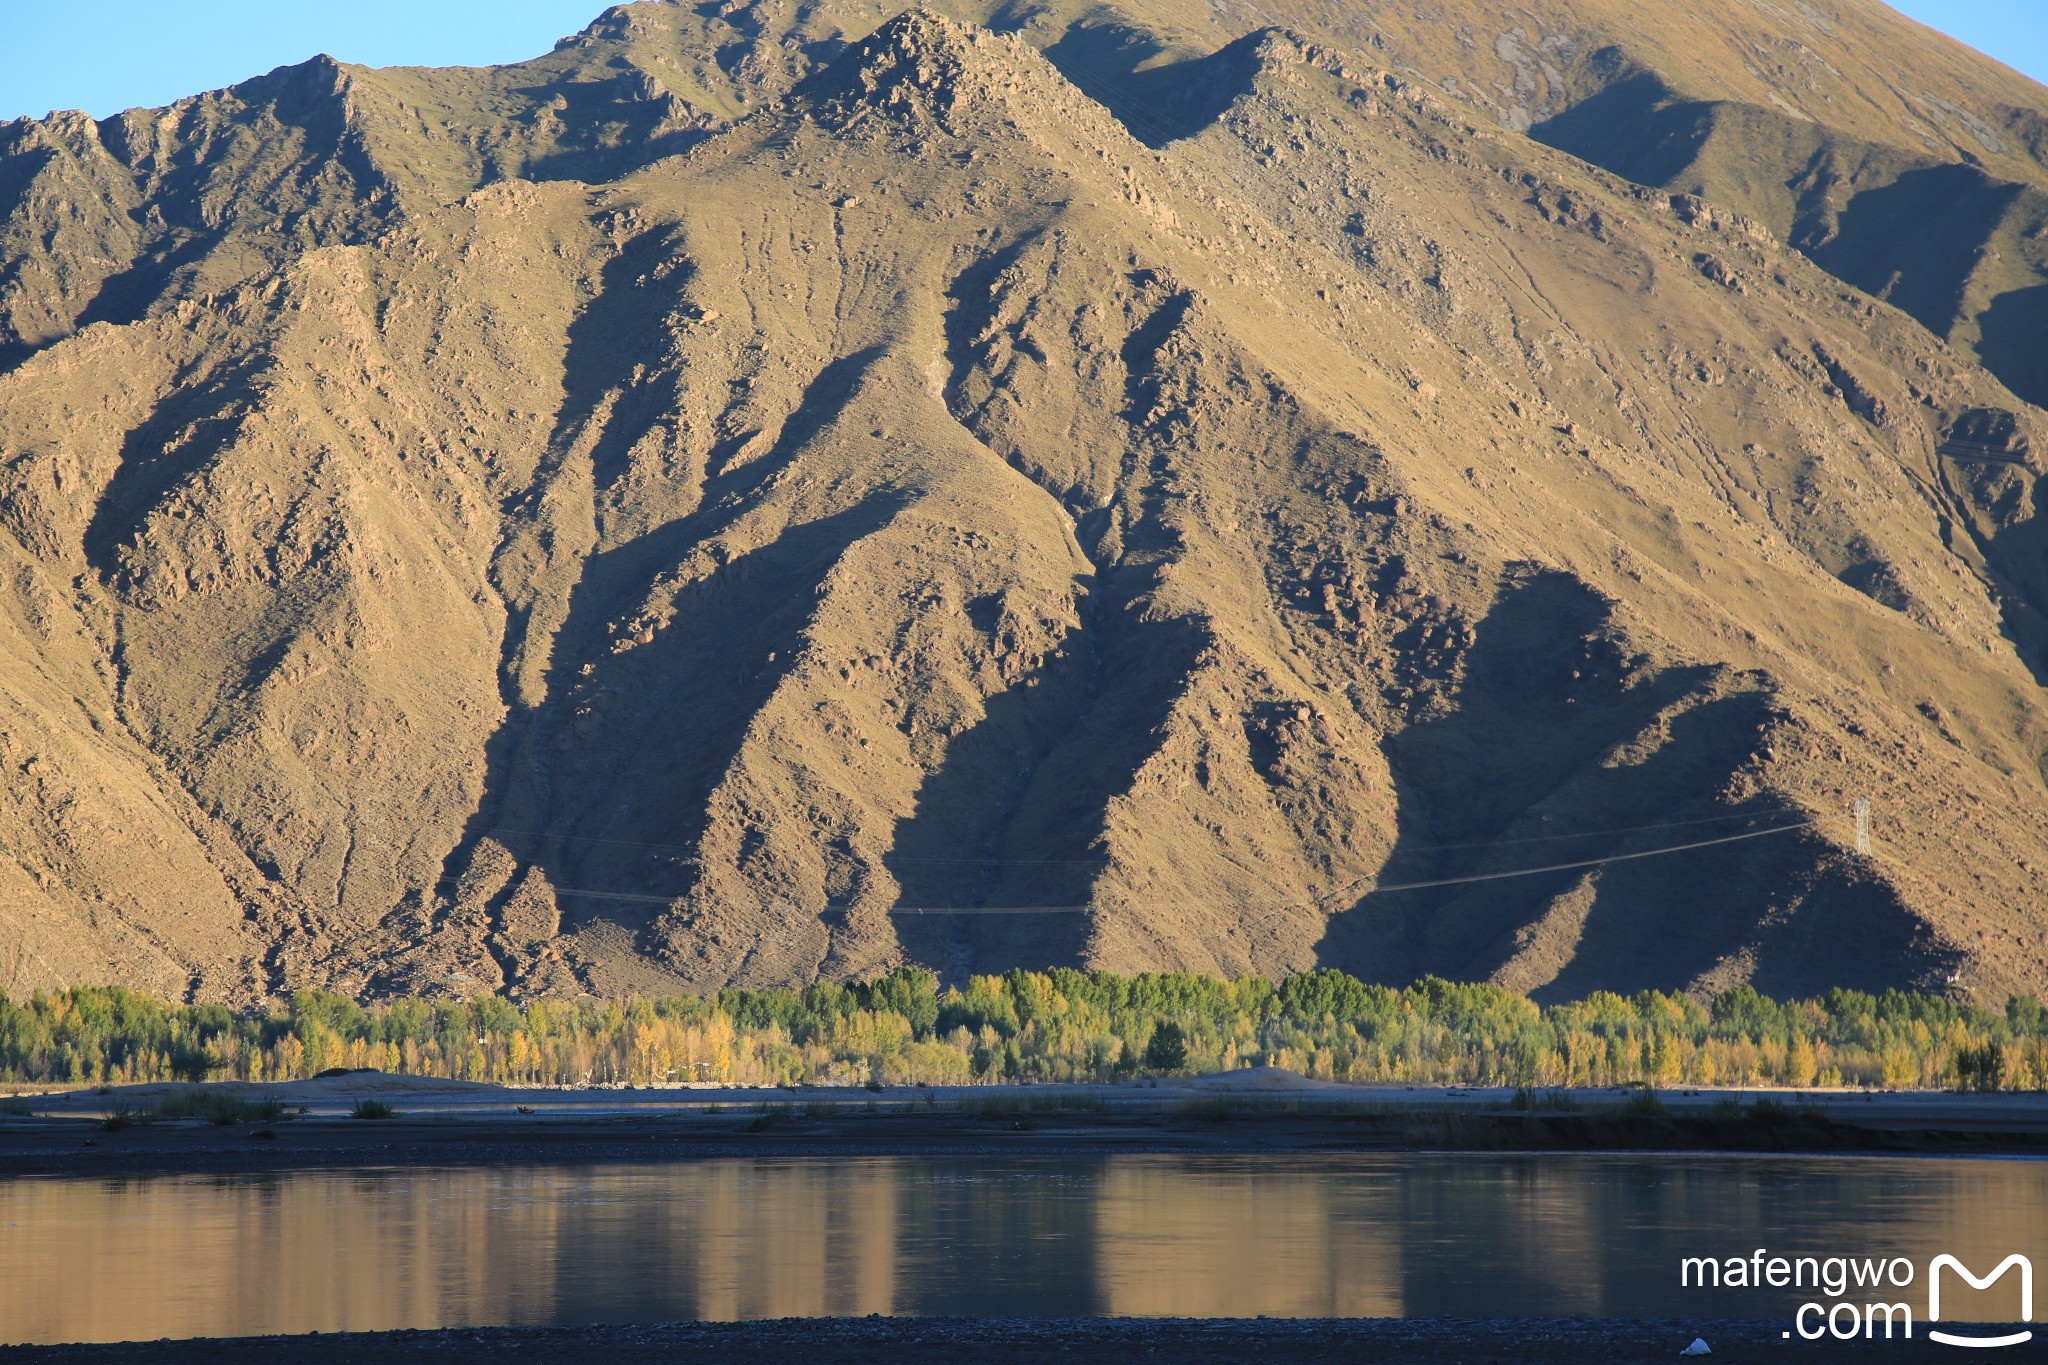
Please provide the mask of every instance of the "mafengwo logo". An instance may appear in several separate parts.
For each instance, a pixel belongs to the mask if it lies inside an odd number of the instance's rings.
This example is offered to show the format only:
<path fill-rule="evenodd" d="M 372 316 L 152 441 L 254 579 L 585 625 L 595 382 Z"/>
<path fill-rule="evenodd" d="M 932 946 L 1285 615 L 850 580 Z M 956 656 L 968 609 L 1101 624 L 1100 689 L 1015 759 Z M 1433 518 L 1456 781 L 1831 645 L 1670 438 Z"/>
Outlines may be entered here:
<path fill-rule="evenodd" d="M 1783 1337 L 1817 1341 L 1828 1337 L 1839 1341 L 1914 1338 L 1915 1320 L 1911 1296 L 1898 1292 L 1911 1289 L 1919 1277 L 1914 1262 L 1907 1258 L 1773 1256 L 1761 1247 L 1748 1257 L 1681 1259 L 1682 1288 L 1752 1289 L 1813 1289 L 1826 1299 L 1801 1303 Z M 1955 1255 L 1943 1253 L 1931 1259 L 1925 1275 L 1926 1336 L 1937 1343 L 1968 1348 L 1996 1348 L 2023 1345 L 2033 1340 L 2033 1265 L 2027 1255 L 2012 1253 L 1981 1277 Z M 1973 1321 L 1986 1316 L 1956 1302 L 1957 1288 L 1986 1292 L 2016 1270 L 2019 1293 L 2019 1316 L 2012 1331 L 1953 1331 L 1940 1327 L 1947 1306 L 1949 1321 Z M 1944 1303 L 1944 1275 L 1960 1283 Z"/>
<path fill-rule="evenodd" d="M 1930 1264 L 1928 1275 L 1928 1322 L 1932 1324 L 1941 1320 L 1941 1274 L 1944 1269 L 1952 1269 L 1974 1289 L 1985 1290 L 2011 1270 L 2017 1269 L 2019 1273 L 2022 1321 L 2032 1322 L 2033 1316 L 2033 1270 L 2030 1258 L 2016 1253 L 2007 1258 L 1985 1277 L 1979 1278 L 1951 1254 L 1937 1255 Z M 1946 1344 L 1973 1347 L 2000 1347 L 2024 1344 L 2032 1340 L 2032 1330 L 2023 1330 L 1995 1337 L 1981 1337 L 1952 1334 L 1930 1327 L 1929 1338 Z"/>

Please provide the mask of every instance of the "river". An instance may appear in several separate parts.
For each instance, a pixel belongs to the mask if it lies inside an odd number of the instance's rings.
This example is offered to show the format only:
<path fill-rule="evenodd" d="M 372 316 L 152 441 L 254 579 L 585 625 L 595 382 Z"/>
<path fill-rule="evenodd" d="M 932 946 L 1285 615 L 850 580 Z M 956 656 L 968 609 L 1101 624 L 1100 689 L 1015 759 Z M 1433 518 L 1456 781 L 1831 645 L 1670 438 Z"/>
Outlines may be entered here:
<path fill-rule="evenodd" d="M 1904 1257 L 1921 1273 L 1942 1252 L 1984 1271 L 2010 1253 L 2048 1254 L 2048 1164 L 2037 1161 L 1632 1155 L 1032 1155 L 721 1160 L 591 1166 L 471 1167 L 0 1180 L 0 1342 L 35 1343 L 420 1328 L 858 1315 L 1777 1318 L 1822 1295 L 1809 1289 L 1715 1290 L 1680 1285 L 1684 1257 Z M 2008 1277 L 1970 1316 L 2017 1318 L 2017 1277 Z M 1925 1305 L 1921 1287 L 1885 1294 Z"/>

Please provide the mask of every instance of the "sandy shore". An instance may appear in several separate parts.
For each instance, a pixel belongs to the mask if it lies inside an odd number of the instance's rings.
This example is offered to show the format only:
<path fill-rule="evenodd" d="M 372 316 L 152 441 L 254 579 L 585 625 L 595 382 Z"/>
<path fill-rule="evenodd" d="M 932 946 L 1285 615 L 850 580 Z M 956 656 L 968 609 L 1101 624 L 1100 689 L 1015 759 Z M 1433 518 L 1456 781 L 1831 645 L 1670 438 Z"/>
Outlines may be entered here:
<path fill-rule="evenodd" d="M 849 1110 L 912 1105 L 942 1111 L 1016 1105 L 1166 1113 L 1231 1100 L 1245 1112 L 1383 1110 L 1437 1114 L 1491 1113 L 1511 1108 L 1515 1088 L 1358 1085 L 1313 1080 L 1268 1066 L 1198 1077 L 1116 1083 L 896 1087 L 872 1091 L 848 1087 L 719 1088 L 715 1086 L 522 1088 L 371 1072 L 332 1074 L 313 1080 L 260 1084 L 227 1081 L 202 1088 L 253 1100 L 275 1100 L 319 1114 L 345 1113 L 358 1099 L 381 1099 L 417 1115 L 479 1116 L 534 1108 L 545 1113 L 616 1114 L 683 1113 L 779 1105 L 832 1106 Z M 1654 1092 L 1659 1106 L 1675 1116 L 1708 1115 L 1729 1104 L 1764 1100 L 1870 1128 L 2048 1131 L 2048 1094 L 1982 1094 L 1939 1091 L 1791 1090 L 1768 1088 L 1690 1088 Z M 99 1116 L 118 1108 L 143 1109 L 201 1088 L 174 1084 L 80 1089 L 29 1088 L 12 1094 L 13 1102 L 40 1114 Z M 1624 1106 L 1644 1093 L 1638 1088 L 1557 1089 L 1532 1091 L 1538 1107 L 1589 1113 Z M 0 1084 L 0 1102 L 11 1096 Z"/>
<path fill-rule="evenodd" d="M 1177 1365 L 1281 1361 L 1336 1365 L 1399 1362 L 1403 1365 L 1571 1365 L 1673 1361 L 1696 1335 L 1708 1341 L 1717 1360 L 1881 1358 L 1901 1362 L 1954 1359 L 1955 1349 L 1920 1339 L 1868 1345 L 1786 1340 L 1780 1323 L 1583 1320 L 1480 1322 L 1433 1320 L 1024 1320 L 872 1318 L 537 1329 L 502 1328 L 183 1342 L 0 1349 L 0 1361 L 56 1362 L 382 1362 L 487 1360 L 636 1362 L 702 1360 L 753 1365 L 800 1361 L 821 1365 L 896 1365 L 908 1361 L 974 1361 L 978 1365 L 1021 1365 L 1042 1361 L 1170 1361 Z"/>
<path fill-rule="evenodd" d="M 2048 1155 L 2048 1096 L 1687 1091 L 1660 1095 L 1652 1107 L 1626 1091 L 1557 1092 L 1518 1110 L 1509 1091 L 1341 1086 L 1265 1070 L 1166 1084 L 863 1090 L 808 1088 L 780 1090 L 646 1089 L 525 1090 L 367 1073 L 272 1085 L 228 1084 L 204 1089 L 273 1108 L 276 1117 L 215 1125 L 202 1118 L 150 1118 L 191 1104 L 195 1086 L 149 1086 L 28 1096 L 0 1104 L 0 1169 L 22 1174 L 257 1169 L 335 1165 L 669 1159 L 774 1153 L 818 1155 L 996 1150 L 1697 1150 Z M 389 1105 L 395 1116 L 374 1121 L 350 1117 L 363 1099 Z M 1749 1103 L 1761 1096 L 1778 1105 L 1760 1115 Z"/>

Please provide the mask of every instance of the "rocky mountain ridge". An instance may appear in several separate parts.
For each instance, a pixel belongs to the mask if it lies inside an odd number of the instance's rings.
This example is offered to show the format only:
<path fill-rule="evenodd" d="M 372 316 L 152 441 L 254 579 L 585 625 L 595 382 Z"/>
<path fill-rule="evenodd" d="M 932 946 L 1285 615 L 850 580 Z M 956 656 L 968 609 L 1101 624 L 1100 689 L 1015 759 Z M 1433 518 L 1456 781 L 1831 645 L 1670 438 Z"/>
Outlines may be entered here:
<path fill-rule="evenodd" d="M 318 983 L 353 991 L 641 991 L 865 975 L 914 959 L 949 974 L 1047 962 L 1275 973 L 1325 963 L 1386 980 L 1432 971 L 1543 994 L 1658 987 L 2038 989 L 2045 981 L 2042 560 L 2029 371 L 2041 332 L 2028 216 L 2044 176 L 2026 118 L 2048 95 L 1867 3 L 1759 8 L 1754 23 L 1583 0 L 1498 13 L 1473 0 L 1425 17 L 1148 6 L 1019 12 L 621 5 L 535 63 L 480 71 L 366 71 L 321 60 L 158 111 L 0 125 L 0 764 L 0 968 L 6 989 L 106 978 L 229 1000 Z M 1848 803 L 1873 799 L 1878 851 L 1854 856 Z"/>

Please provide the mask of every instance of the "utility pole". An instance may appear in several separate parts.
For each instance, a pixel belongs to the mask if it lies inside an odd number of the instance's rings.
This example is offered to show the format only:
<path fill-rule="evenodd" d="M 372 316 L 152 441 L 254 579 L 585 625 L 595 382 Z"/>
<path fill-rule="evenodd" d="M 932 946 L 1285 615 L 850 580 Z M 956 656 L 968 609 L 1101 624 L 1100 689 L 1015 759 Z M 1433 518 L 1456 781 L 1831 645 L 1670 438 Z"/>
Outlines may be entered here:
<path fill-rule="evenodd" d="M 1859 856 L 1867 858 L 1871 853 L 1869 826 L 1870 800 L 1866 797 L 1857 797 L 1851 806 L 1855 822 L 1855 834 L 1856 852 Z"/>

